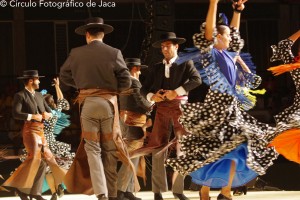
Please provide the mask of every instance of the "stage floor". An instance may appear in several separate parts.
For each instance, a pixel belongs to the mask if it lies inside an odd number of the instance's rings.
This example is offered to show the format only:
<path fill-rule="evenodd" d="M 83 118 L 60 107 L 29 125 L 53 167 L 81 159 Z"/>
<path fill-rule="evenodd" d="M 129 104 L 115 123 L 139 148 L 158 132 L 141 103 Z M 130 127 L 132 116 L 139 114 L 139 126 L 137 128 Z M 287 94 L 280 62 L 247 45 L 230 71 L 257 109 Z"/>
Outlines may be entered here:
<path fill-rule="evenodd" d="M 235 196 L 234 195 L 233 200 L 300 200 L 300 191 L 258 191 L 260 192 L 254 191 L 250 191 L 245 195 L 239 196 Z M 63 196 L 60 200 L 96 200 L 96 197 L 94 195 L 90 196 L 82 195 L 75 195 L 67 194 Z M 151 192 L 140 192 L 136 195 L 141 198 L 143 199 L 141 200 L 153 200 L 153 193 Z M 199 200 L 198 192 L 190 191 L 186 191 L 183 193 L 191 199 L 189 200 Z M 163 193 L 163 198 L 166 200 L 173 200 L 174 198 L 171 192 L 165 192 L 167 193 Z M 219 192 L 217 191 L 212 191 L 211 194 L 211 200 L 216 200 Z M 17 197 L 2 197 L 1 200 L 18 200 L 21 198 Z M 48 200 L 51 199 L 49 195 L 42 196 Z"/>

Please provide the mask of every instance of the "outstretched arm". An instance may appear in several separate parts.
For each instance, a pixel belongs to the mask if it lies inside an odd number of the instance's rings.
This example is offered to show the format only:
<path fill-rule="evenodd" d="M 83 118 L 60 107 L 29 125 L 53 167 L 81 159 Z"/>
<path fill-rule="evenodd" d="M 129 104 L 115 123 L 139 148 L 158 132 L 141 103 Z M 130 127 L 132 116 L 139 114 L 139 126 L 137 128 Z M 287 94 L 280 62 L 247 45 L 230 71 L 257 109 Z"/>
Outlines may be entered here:
<path fill-rule="evenodd" d="M 239 30 L 240 24 L 240 19 L 241 13 L 245 7 L 244 4 L 247 0 L 239 0 L 236 2 L 234 1 L 232 5 L 234 10 L 232 19 L 230 25 L 230 27 L 234 27 L 238 30 Z"/>
<path fill-rule="evenodd" d="M 293 41 L 294 43 L 300 36 L 300 30 L 298 30 L 298 31 L 289 37 L 289 39 Z"/>
<path fill-rule="evenodd" d="M 216 19 L 217 9 L 217 5 L 219 0 L 210 0 L 209 8 L 208 11 L 206 19 L 205 34 L 205 38 L 208 40 L 213 40 L 213 35 L 214 29 L 216 25 Z"/>

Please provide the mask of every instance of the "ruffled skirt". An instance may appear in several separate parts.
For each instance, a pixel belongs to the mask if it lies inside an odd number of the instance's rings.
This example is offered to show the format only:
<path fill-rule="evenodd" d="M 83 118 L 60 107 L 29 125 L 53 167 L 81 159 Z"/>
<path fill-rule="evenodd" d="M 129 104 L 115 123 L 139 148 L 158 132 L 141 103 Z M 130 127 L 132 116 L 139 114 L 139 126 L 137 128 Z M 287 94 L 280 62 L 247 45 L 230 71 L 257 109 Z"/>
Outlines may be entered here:
<path fill-rule="evenodd" d="M 237 175 L 235 176 L 234 187 L 240 186 L 251 180 L 256 176 L 265 174 L 267 168 L 273 164 L 273 160 L 277 158 L 278 155 L 273 148 L 267 148 L 268 141 L 264 140 L 264 135 L 273 133 L 276 129 L 266 124 L 259 122 L 247 113 L 240 109 L 236 98 L 227 94 L 210 90 L 205 99 L 204 103 L 194 103 L 182 105 L 183 115 L 180 120 L 186 130 L 192 134 L 183 137 L 180 142 L 184 155 L 177 158 L 169 158 L 165 163 L 171 166 L 174 170 L 180 172 L 183 176 L 194 172 L 193 179 L 196 183 L 201 183 L 196 181 L 202 180 L 201 184 L 216 188 L 225 186 L 228 182 L 228 178 L 224 178 L 229 171 L 231 160 L 235 161 L 237 165 Z M 222 175 L 220 180 L 220 173 Z"/>

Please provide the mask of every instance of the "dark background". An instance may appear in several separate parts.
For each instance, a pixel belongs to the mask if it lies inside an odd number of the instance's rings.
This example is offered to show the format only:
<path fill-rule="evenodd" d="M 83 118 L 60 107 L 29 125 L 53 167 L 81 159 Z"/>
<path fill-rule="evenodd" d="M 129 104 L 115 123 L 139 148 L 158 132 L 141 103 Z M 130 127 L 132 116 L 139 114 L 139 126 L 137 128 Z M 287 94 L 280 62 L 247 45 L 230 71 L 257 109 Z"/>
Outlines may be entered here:
<path fill-rule="evenodd" d="M 105 23 L 112 25 L 115 29 L 112 33 L 105 36 L 104 42 L 114 47 L 121 49 L 124 57 L 141 57 L 144 63 L 151 65 L 161 59 L 160 51 L 151 48 L 151 43 L 157 39 L 161 31 L 174 31 L 180 37 L 185 37 L 188 41 L 179 48 L 192 47 L 192 35 L 199 31 L 200 24 L 205 20 L 209 0 L 119 0 L 109 1 L 115 3 L 116 7 L 86 8 L 40 8 L 24 7 L 12 8 L 8 6 L 0 8 L 0 92 L 1 96 L 0 103 L 0 130 L 1 138 L 0 143 L 9 155 L 17 155 L 22 147 L 22 139 L 20 135 L 20 123 L 12 119 L 10 115 L 12 97 L 15 92 L 23 87 L 16 79 L 25 69 L 38 69 L 41 76 L 45 74 L 46 78 L 41 79 L 41 89 L 45 88 L 54 95 L 54 89 L 50 85 L 52 78 L 58 74 L 61 66 L 72 48 L 85 44 L 85 38 L 74 33 L 74 29 L 83 24 L 84 20 L 90 16 L 105 18 Z M 267 88 L 267 93 L 263 96 L 259 96 L 256 108 L 248 112 L 263 122 L 274 123 L 272 116 L 290 104 L 293 98 L 294 87 L 288 73 L 275 78 L 265 69 L 280 63 L 270 63 L 271 51 L 270 45 L 275 44 L 280 40 L 286 38 L 299 29 L 300 19 L 300 0 L 249 0 L 246 4 L 246 8 L 243 12 L 240 31 L 245 43 L 243 51 L 251 53 L 254 62 L 257 67 L 257 73 L 263 77 L 262 88 Z M 270 185 L 286 190 L 300 190 L 300 170 L 299 165 L 286 160 L 281 156 L 262 178 Z M 80 136 L 77 108 L 75 105 L 72 110 L 67 113 L 71 115 L 72 123 L 57 139 L 71 144 L 75 152 Z M 3 160 L 0 164 L 0 173 L 6 178 L 13 169 L 19 165 L 17 160 Z M 232 10 L 230 2 L 226 0 L 221 0 L 218 11 L 225 13 L 231 20 Z M 200 99 L 206 94 L 203 86 L 193 91 L 192 100 Z M 71 100 L 75 95 L 74 91 L 64 94 Z M 294 45 L 293 50 L 295 54 L 298 52 L 299 42 Z M 149 176 L 146 190 L 151 187 Z"/>

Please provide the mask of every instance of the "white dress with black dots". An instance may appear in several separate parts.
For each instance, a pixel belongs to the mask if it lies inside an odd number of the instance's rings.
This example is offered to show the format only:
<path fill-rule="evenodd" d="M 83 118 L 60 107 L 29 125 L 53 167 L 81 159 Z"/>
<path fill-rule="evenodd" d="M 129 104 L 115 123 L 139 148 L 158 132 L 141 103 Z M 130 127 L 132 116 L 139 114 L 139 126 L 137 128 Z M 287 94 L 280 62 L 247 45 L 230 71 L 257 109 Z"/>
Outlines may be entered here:
<path fill-rule="evenodd" d="M 294 98 L 293 104 L 275 116 L 278 131 L 272 134 L 266 135 L 265 139 L 271 142 L 270 146 L 273 146 L 276 150 L 279 153 L 289 160 L 300 163 L 299 151 L 298 147 L 300 143 L 300 101 L 299 103 L 300 95 L 300 68 L 298 68 L 289 72 L 291 76 L 294 83 L 296 92 Z M 291 49 L 294 42 L 290 39 L 286 39 L 279 42 L 278 46 L 272 45 L 273 52 L 273 56 L 271 57 L 271 61 L 282 60 L 286 64 L 294 63 L 295 61 Z"/>
<path fill-rule="evenodd" d="M 273 148 L 267 148 L 268 142 L 265 138 L 265 135 L 270 135 L 274 133 L 276 128 L 260 122 L 242 110 L 238 98 L 227 91 L 223 92 L 211 87 L 203 103 L 190 103 L 182 105 L 183 115 L 180 120 L 186 130 L 192 134 L 183 137 L 180 141 L 182 150 L 184 155 L 174 158 L 169 158 L 165 163 L 171 166 L 174 170 L 180 172 L 183 176 L 188 174 L 192 176 L 192 181 L 198 184 L 208 186 L 214 188 L 220 188 L 228 185 L 229 171 L 232 160 L 236 163 L 236 171 L 232 187 L 237 187 L 245 184 L 257 176 L 265 174 L 268 167 L 272 165 L 274 160 L 278 155 Z M 202 32 L 194 35 L 194 42 L 196 47 L 200 48 L 200 52 L 204 55 L 202 63 L 204 68 L 219 61 L 212 59 L 215 57 L 211 55 L 212 51 L 213 42 L 207 41 L 204 36 L 205 25 L 202 25 Z M 231 50 L 239 51 L 242 46 L 239 34 L 236 30 L 232 30 L 231 35 L 233 44 L 231 44 Z M 252 81 L 257 81 L 255 77 Z"/>
<path fill-rule="evenodd" d="M 55 126 L 58 120 L 61 111 L 66 109 L 70 106 L 69 105 L 68 101 L 65 99 L 61 99 L 57 101 L 57 109 L 53 112 L 53 117 L 45 123 L 44 132 L 45 137 L 47 141 L 48 145 L 56 160 L 59 166 L 60 166 L 68 170 L 73 161 L 75 154 L 74 152 L 71 152 L 71 148 L 70 144 L 69 144 L 55 140 Z"/>

